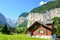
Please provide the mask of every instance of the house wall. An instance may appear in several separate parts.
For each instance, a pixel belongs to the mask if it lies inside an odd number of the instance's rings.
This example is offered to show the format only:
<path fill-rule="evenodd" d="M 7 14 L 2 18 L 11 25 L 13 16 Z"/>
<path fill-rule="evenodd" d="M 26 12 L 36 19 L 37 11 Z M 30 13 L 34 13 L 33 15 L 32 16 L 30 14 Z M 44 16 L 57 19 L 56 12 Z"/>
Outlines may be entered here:
<path fill-rule="evenodd" d="M 51 36 L 52 34 L 53 33 L 49 30 L 43 27 L 41 27 L 37 29 L 33 32 L 33 35 L 38 36 Z M 44 30 L 44 33 L 40 34 L 42 33 L 39 33 L 39 30 Z"/>

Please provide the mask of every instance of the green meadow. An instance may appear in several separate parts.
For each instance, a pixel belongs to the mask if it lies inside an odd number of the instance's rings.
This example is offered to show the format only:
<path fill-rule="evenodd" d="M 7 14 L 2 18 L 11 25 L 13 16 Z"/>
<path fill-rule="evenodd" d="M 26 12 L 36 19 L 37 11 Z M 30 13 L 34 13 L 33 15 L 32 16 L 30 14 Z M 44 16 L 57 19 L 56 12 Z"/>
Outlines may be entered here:
<path fill-rule="evenodd" d="M 48 40 L 48 39 L 36 38 L 29 37 L 24 34 L 20 34 L 8 35 L 0 34 L 0 40 Z"/>

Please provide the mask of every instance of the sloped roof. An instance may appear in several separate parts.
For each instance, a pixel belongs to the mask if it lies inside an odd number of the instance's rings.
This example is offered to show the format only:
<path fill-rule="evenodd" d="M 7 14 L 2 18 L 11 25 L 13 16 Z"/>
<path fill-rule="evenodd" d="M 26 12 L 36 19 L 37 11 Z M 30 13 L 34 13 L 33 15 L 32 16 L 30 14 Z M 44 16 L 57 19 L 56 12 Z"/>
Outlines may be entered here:
<path fill-rule="evenodd" d="M 29 25 L 31 26 L 26 29 L 28 29 L 32 27 L 32 25 L 35 25 L 33 24 L 38 23 L 46 27 L 47 28 L 51 29 L 55 28 L 47 25 L 45 24 L 52 24 L 54 22 L 47 23 L 49 22 L 44 23 L 40 21 L 37 21 L 35 22 L 31 25 Z"/>

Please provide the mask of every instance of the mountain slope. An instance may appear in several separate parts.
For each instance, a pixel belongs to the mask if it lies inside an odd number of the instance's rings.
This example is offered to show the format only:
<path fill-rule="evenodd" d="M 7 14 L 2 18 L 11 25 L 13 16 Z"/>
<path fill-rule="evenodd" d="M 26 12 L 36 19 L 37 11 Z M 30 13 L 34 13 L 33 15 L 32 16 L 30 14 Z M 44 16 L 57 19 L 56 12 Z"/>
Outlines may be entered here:
<path fill-rule="evenodd" d="M 0 13 L 0 25 L 7 24 L 6 21 L 6 20 L 5 16 Z"/>
<path fill-rule="evenodd" d="M 23 16 L 21 17 L 27 17 L 29 13 L 25 12 L 21 13 L 21 15 L 19 17 Z"/>
<path fill-rule="evenodd" d="M 20 27 L 27 27 L 27 21 L 25 21 L 23 22 L 16 27 L 22 28 Z"/>
<path fill-rule="evenodd" d="M 22 23 L 28 19 L 26 17 L 30 14 L 26 12 L 22 12 L 24 13 L 21 13 L 21 15 L 19 15 L 17 22 L 17 26 L 21 24 Z"/>
<path fill-rule="evenodd" d="M 30 13 L 45 13 L 47 11 L 52 10 L 50 9 L 60 8 L 60 0 L 59 2 L 55 1 L 51 1 L 39 7 L 35 8 L 30 11 Z"/>
<path fill-rule="evenodd" d="M 12 20 L 9 18 L 5 19 L 7 20 L 7 24 L 11 26 L 12 27 L 16 27 L 16 21 Z"/>

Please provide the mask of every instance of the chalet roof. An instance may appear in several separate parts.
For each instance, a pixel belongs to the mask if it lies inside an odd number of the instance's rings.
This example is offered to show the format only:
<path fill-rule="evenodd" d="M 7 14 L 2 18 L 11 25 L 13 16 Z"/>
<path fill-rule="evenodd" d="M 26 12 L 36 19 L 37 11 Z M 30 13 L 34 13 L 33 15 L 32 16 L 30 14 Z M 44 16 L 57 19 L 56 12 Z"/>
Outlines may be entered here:
<path fill-rule="evenodd" d="M 50 29 L 52 29 L 54 28 L 45 24 L 52 24 L 53 22 L 54 21 L 49 22 L 51 21 L 40 22 L 42 21 L 37 21 L 32 24 L 32 25 L 29 25 L 31 26 L 27 28 L 30 29 L 28 28 L 32 27 L 33 24 L 34 25 L 36 23 L 38 23 Z"/>
<path fill-rule="evenodd" d="M 53 24 L 53 21 L 51 20 L 49 21 L 42 21 L 44 22 L 38 21 L 44 24 Z"/>
<path fill-rule="evenodd" d="M 53 28 L 51 26 L 45 25 L 50 23 L 47 23 L 37 22 L 40 23 L 42 25 L 43 25 L 48 28 Z"/>

